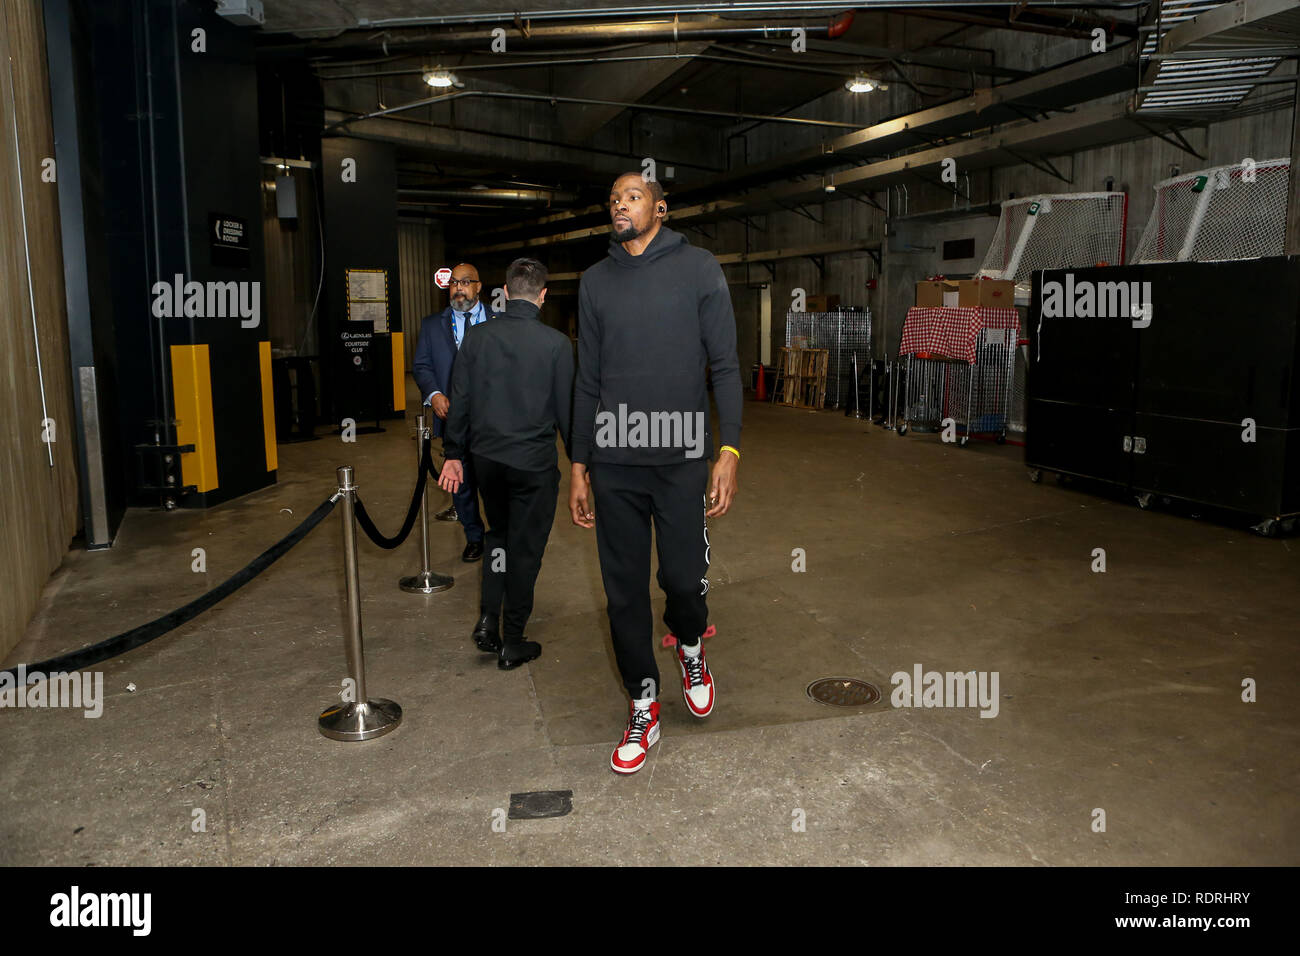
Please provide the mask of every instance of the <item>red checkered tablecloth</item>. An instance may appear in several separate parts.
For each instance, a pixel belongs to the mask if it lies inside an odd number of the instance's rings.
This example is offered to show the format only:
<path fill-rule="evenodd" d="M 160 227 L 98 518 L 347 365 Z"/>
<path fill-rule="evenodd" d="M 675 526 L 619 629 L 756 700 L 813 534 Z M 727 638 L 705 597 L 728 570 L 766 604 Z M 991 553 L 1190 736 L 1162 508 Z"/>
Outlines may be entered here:
<path fill-rule="evenodd" d="M 922 353 L 973 364 L 976 359 L 976 343 L 982 329 L 1009 330 L 1019 339 L 1018 311 L 1014 308 L 980 307 L 912 307 L 907 312 L 900 342 L 899 355 Z"/>

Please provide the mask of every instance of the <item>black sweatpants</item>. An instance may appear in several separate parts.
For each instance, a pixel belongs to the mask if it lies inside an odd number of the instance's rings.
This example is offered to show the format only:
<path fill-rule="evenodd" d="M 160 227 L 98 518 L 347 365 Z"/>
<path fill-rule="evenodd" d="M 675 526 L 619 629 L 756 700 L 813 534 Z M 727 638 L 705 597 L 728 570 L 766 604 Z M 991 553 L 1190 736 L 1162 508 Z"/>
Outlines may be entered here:
<path fill-rule="evenodd" d="M 555 515 L 560 474 L 557 466 L 541 471 L 524 471 L 475 454 L 474 463 L 488 527 L 486 532 L 481 597 L 481 613 L 500 614 L 502 640 L 509 645 L 524 640 L 524 629 L 533 607 L 535 584 Z"/>
<path fill-rule="evenodd" d="M 665 624 L 685 646 L 697 645 L 707 627 L 708 541 L 705 517 L 709 462 L 705 459 L 663 466 L 593 464 L 589 468 L 595 500 L 597 543 L 614 651 L 623 682 L 632 699 L 658 695 L 662 686 L 654 653 L 653 624 L 649 580 L 652 518 L 659 561 L 658 582 L 666 597 Z"/>

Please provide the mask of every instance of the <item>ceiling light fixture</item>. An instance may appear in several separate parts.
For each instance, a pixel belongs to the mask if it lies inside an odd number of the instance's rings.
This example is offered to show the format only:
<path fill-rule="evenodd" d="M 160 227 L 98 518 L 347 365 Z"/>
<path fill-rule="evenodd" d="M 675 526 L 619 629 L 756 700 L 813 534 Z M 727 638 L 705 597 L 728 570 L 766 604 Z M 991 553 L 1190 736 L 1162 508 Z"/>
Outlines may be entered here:
<path fill-rule="evenodd" d="M 425 83 L 434 88 L 448 88 L 458 84 L 456 78 L 450 71 L 439 68 L 423 73 L 423 79 Z"/>
<path fill-rule="evenodd" d="M 869 92 L 876 90 L 884 91 L 888 90 L 888 85 L 865 74 L 858 74 L 844 83 L 847 91 L 854 93 L 862 93 Z"/>

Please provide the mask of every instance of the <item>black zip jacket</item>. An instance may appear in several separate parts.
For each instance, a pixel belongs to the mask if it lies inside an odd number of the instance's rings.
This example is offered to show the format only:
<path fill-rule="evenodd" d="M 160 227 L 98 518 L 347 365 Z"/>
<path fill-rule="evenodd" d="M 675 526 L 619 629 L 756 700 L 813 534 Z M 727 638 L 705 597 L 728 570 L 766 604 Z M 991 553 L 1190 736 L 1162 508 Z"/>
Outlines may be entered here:
<path fill-rule="evenodd" d="M 443 444 L 446 459 L 462 460 L 469 452 L 521 470 L 540 471 L 557 467 L 555 435 L 557 428 L 569 454 L 571 399 L 574 370 L 572 346 L 569 337 L 539 321 L 539 307 L 522 299 L 509 299 L 505 311 L 492 320 L 467 329 L 453 369 L 450 402 Z"/>
<path fill-rule="evenodd" d="M 580 283 L 578 356 L 571 457 L 574 463 L 665 465 L 714 455 L 705 372 L 706 364 L 711 371 L 722 443 L 739 449 L 743 399 L 732 305 L 723 270 L 710 252 L 690 245 L 682 234 L 663 226 L 639 257 L 627 253 L 618 242 L 611 242 L 608 256 L 584 272 Z"/>

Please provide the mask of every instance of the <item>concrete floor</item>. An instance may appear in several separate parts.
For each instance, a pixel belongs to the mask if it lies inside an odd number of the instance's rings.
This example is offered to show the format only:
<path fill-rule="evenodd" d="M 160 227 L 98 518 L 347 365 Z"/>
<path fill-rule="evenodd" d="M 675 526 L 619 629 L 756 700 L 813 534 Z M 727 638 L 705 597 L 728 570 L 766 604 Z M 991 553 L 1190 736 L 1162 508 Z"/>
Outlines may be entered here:
<path fill-rule="evenodd" d="M 623 779 L 607 767 L 627 712 L 609 646 L 593 537 L 558 511 L 529 634 L 545 646 L 541 660 L 506 674 L 470 645 L 479 570 L 460 563 L 460 526 L 433 524 L 434 568 L 458 575 L 452 591 L 426 597 L 398 592 L 396 579 L 417 569 L 415 539 L 393 553 L 361 544 L 363 609 L 370 694 L 398 700 L 406 717 L 394 734 L 358 745 L 325 740 L 315 723 L 344 678 L 342 565 L 338 514 L 243 591 L 179 630 L 103 666 L 106 701 L 99 720 L 68 710 L 0 710 L 0 864 L 835 864 L 1264 865 L 1300 863 L 1296 611 L 1300 540 L 1264 540 L 1232 527 L 1154 512 L 1051 483 L 1030 484 L 1016 446 L 944 446 L 934 435 L 897 435 L 838 415 L 747 404 L 740 496 L 732 514 L 712 523 L 711 614 L 720 634 L 706 644 L 719 691 L 715 714 L 697 722 L 673 692 L 663 698 L 663 736 L 642 772 Z M 47 587 L 42 609 L 5 665 L 40 659 L 109 637 L 189 601 L 249 561 L 333 492 L 335 465 L 355 464 L 363 501 L 390 534 L 409 500 L 414 451 L 407 429 L 394 422 L 383 435 L 280 446 L 280 484 L 208 512 L 132 511 L 110 553 L 72 552 Z M 892 673 L 924 669 L 999 672 L 999 715 L 983 720 L 976 709 L 893 709 L 888 701 Z M 885 690 L 884 704 L 848 711 L 808 700 L 805 685 L 819 676 L 860 676 Z M 572 814 L 492 827 L 514 792 L 572 789 Z M 192 548 L 206 548 L 207 575 L 191 572 Z M 1241 681 L 1257 680 L 1258 703 L 1241 702 Z M 792 549 L 805 548 L 807 572 L 792 572 Z M 1106 573 L 1092 572 L 1093 548 L 1106 549 Z M 1106 832 L 1093 832 L 1094 809 L 1105 810 Z M 195 809 L 205 812 L 206 831 L 194 832 Z"/>

